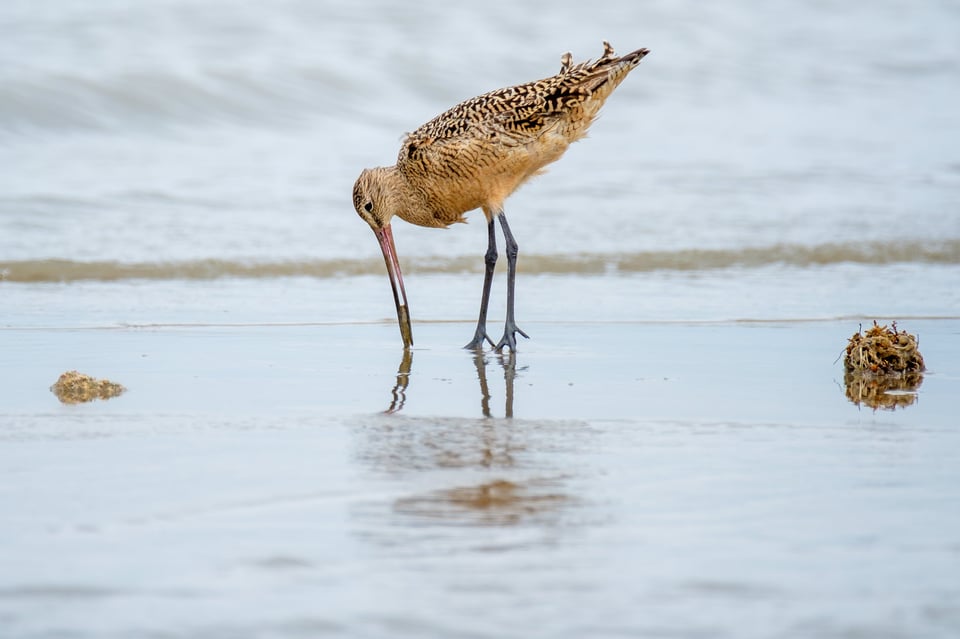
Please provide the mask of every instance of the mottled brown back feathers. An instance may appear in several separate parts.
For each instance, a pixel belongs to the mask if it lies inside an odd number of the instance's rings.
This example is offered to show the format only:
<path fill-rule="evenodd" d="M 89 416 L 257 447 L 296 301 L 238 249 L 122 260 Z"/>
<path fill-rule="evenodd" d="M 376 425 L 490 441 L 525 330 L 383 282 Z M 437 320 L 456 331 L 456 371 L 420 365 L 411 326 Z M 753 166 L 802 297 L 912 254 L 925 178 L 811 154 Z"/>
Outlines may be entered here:
<path fill-rule="evenodd" d="M 576 110 L 586 107 L 595 113 L 601 104 L 589 105 L 593 101 L 603 102 L 609 94 L 649 51 L 642 48 L 618 59 L 609 44 L 605 42 L 605 54 L 599 60 L 570 65 L 571 54 L 567 53 L 562 58 L 563 66 L 557 75 L 524 84 L 498 89 L 462 102 L 431 120 L 406 137 L 406 145 L 416 147 L 442 140 L 470 134 L 473 128 L 488 128 L 493 132 L 518 130 L 529 133 L 534 132 L 552 119 L 565 118 L 576 124 Z M 399 161 L 405 160 L 405 150 L 401 150 Z M 604 85 L 609 85 L 609 89 L 603 92 Z"/>
<path fill-rule="evenodd" d="M 498 89 L 462 102 L 407 135 L 398 156 L 396 165 L 376 174 L 385 183 L 373 190 L 358 181 L 354 191 L 354 202 L 358 212 L 370 223 L 371 211 L 363 208 L 368 204 L 385 209 L 372 216 L 386 225 L 394 214 L 414 224 L 442 227 L 461 220 L 467 211 L 481 207 L 489 217 L 501 209 L 504 199 L 525 181 L 561 156 L 569 144 L 583 136 L 608 96 L 649 51 L 642 48 L 620 58 L 605 41 L 603 55 L 597 60 L 574 64 L 569 52 L 562 57 L 560 72 L 553 76 L 524 84 Z M 399 191 L 384 199 L 383 190 Z M 372 197 L 372 190 L 381 191 L 379 198 Z M 372 174 L 365 173 L 368 184 Z"/>

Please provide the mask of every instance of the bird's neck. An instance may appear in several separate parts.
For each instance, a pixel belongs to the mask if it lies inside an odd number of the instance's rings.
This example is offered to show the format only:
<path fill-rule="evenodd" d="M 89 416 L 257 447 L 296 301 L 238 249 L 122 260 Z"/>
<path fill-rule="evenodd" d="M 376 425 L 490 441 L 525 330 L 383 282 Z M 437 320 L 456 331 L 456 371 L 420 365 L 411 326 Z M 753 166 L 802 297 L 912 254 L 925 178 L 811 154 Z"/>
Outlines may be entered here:
<path fill-rule="evenodd" d="M 390 204 L 390 209 L 394 215 L 409 223 L 421 226 L 432 227 L 444 227 L 448 225 L 442 222 L 428 204 L 428 199 L 424 193 L 415 188 L 401 171 L 394 166 L 384 169 L 383 181 L 386 187 Z"/>

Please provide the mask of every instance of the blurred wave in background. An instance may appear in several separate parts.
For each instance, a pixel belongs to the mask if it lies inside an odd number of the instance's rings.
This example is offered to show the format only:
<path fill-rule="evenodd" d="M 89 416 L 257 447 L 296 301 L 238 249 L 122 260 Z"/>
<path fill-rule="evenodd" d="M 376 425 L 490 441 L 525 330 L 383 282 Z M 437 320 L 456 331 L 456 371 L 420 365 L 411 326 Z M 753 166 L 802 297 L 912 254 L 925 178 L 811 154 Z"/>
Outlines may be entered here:
<path fill-rule="evenodd" d="M 887 277 L 910 277 L 916 299 L 939 298 L 945 314 L 960 312 L 958 295 L 942 285 L 960 274 L 960 4 L 887 1 L 868 5 L 796 2 L 765 6 L 743 1 L 708 7 L 694 2 L 515 3 L 498 0 L 468 7 L 432 2 L 404 5 L 374 0 L 346 3 L 167 0 L 147 3 L 89 0 L 83 2 L 3 3 L 0 15 L 0 275 L 8 292 L 14 283 L 283 277 L 338 278 L 383 272 L 371 233 L 351 209 L 351 185 L 362 167 L 393 164 L 402 135 L 457 102 L 494 88 L 554 74 L 568 49 L 576 60 L 599 57 L 606 38 L 622 53 L 644 45 L 653 52 L 611 98 L 587 140 L 574 146 L 560 162 L 509 200 L 506 209 L 521 247 L 520 274 L 603 275 L 677 271 L 719 275 L 717 270 L 778 268 L 784 283 L 799 271 L 842 279 L 847 264 L 887 267 Z M 480 272 L 485 238 L 476 213 L 472 224 L 441 232 L 396 225 L 398 247 L 407 270 L 431 273 Z M 909 299 L 897 311 L 912 312 Z"/>

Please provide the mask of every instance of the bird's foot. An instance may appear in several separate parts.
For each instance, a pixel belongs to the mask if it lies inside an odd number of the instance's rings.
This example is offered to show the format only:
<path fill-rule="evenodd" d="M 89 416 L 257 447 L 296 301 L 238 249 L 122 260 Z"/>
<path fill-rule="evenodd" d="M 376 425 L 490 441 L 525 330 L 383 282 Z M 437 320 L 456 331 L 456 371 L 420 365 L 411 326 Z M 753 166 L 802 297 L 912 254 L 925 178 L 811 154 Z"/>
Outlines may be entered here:
<path fill-rule="evenodd" d="M 482 350 L 485 341 L 494 347 L 494 343 L 487 333 L 484 327 L 478 326 L 473 339 L 462 348 L 470 350 Z"/>
<path fill-rule="evenodd" d="M 511 352 L 516 352 L 516 339 L 515 334 L 518 333 L 529 340 L 529 336 L 512 322 L 508 322 L 505 327 L 504 335 L 495 347 L 495 351 L 499 353 L 502 352 L 505 347 L 509 348 Z"/>

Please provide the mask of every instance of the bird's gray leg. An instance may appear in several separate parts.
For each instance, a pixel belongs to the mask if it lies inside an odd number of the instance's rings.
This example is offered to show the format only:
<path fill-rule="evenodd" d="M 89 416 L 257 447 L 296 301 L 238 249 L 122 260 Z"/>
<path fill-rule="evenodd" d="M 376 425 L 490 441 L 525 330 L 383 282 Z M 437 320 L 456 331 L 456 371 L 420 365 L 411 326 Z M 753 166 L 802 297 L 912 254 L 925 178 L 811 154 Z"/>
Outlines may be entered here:
<path fill-rule="evenodd" d="M 488 224 L 488 247 L 485 257 L 485 271 L 480 311 L 476 331 L 473 339 L 463 348 L 470 349 L 481 349 L 485 340 L 493 346 L 493 342 L 486 332 L 486 326 L 487 310 L 494 270 L 498 258 L 494 220 L 491 218 Z"/>
<path fill-rule="evenodd" d="M 516 352 L 516 341 L 515 334 L 518 333 L 524 337 L 529 338 L 527 334 L 516 326 L 514 312 L 516 261 L 518 253 L 518 245 L 512 234 L 504 213 L 500 211 L 497 216 L 504 234 L 508 266 L 507 301 L 507 312 L 504 333 L 503 337 L 495 347 L 496 352 L 501 352 L 504 347 L 509 347 L 512 352 Z"/>

